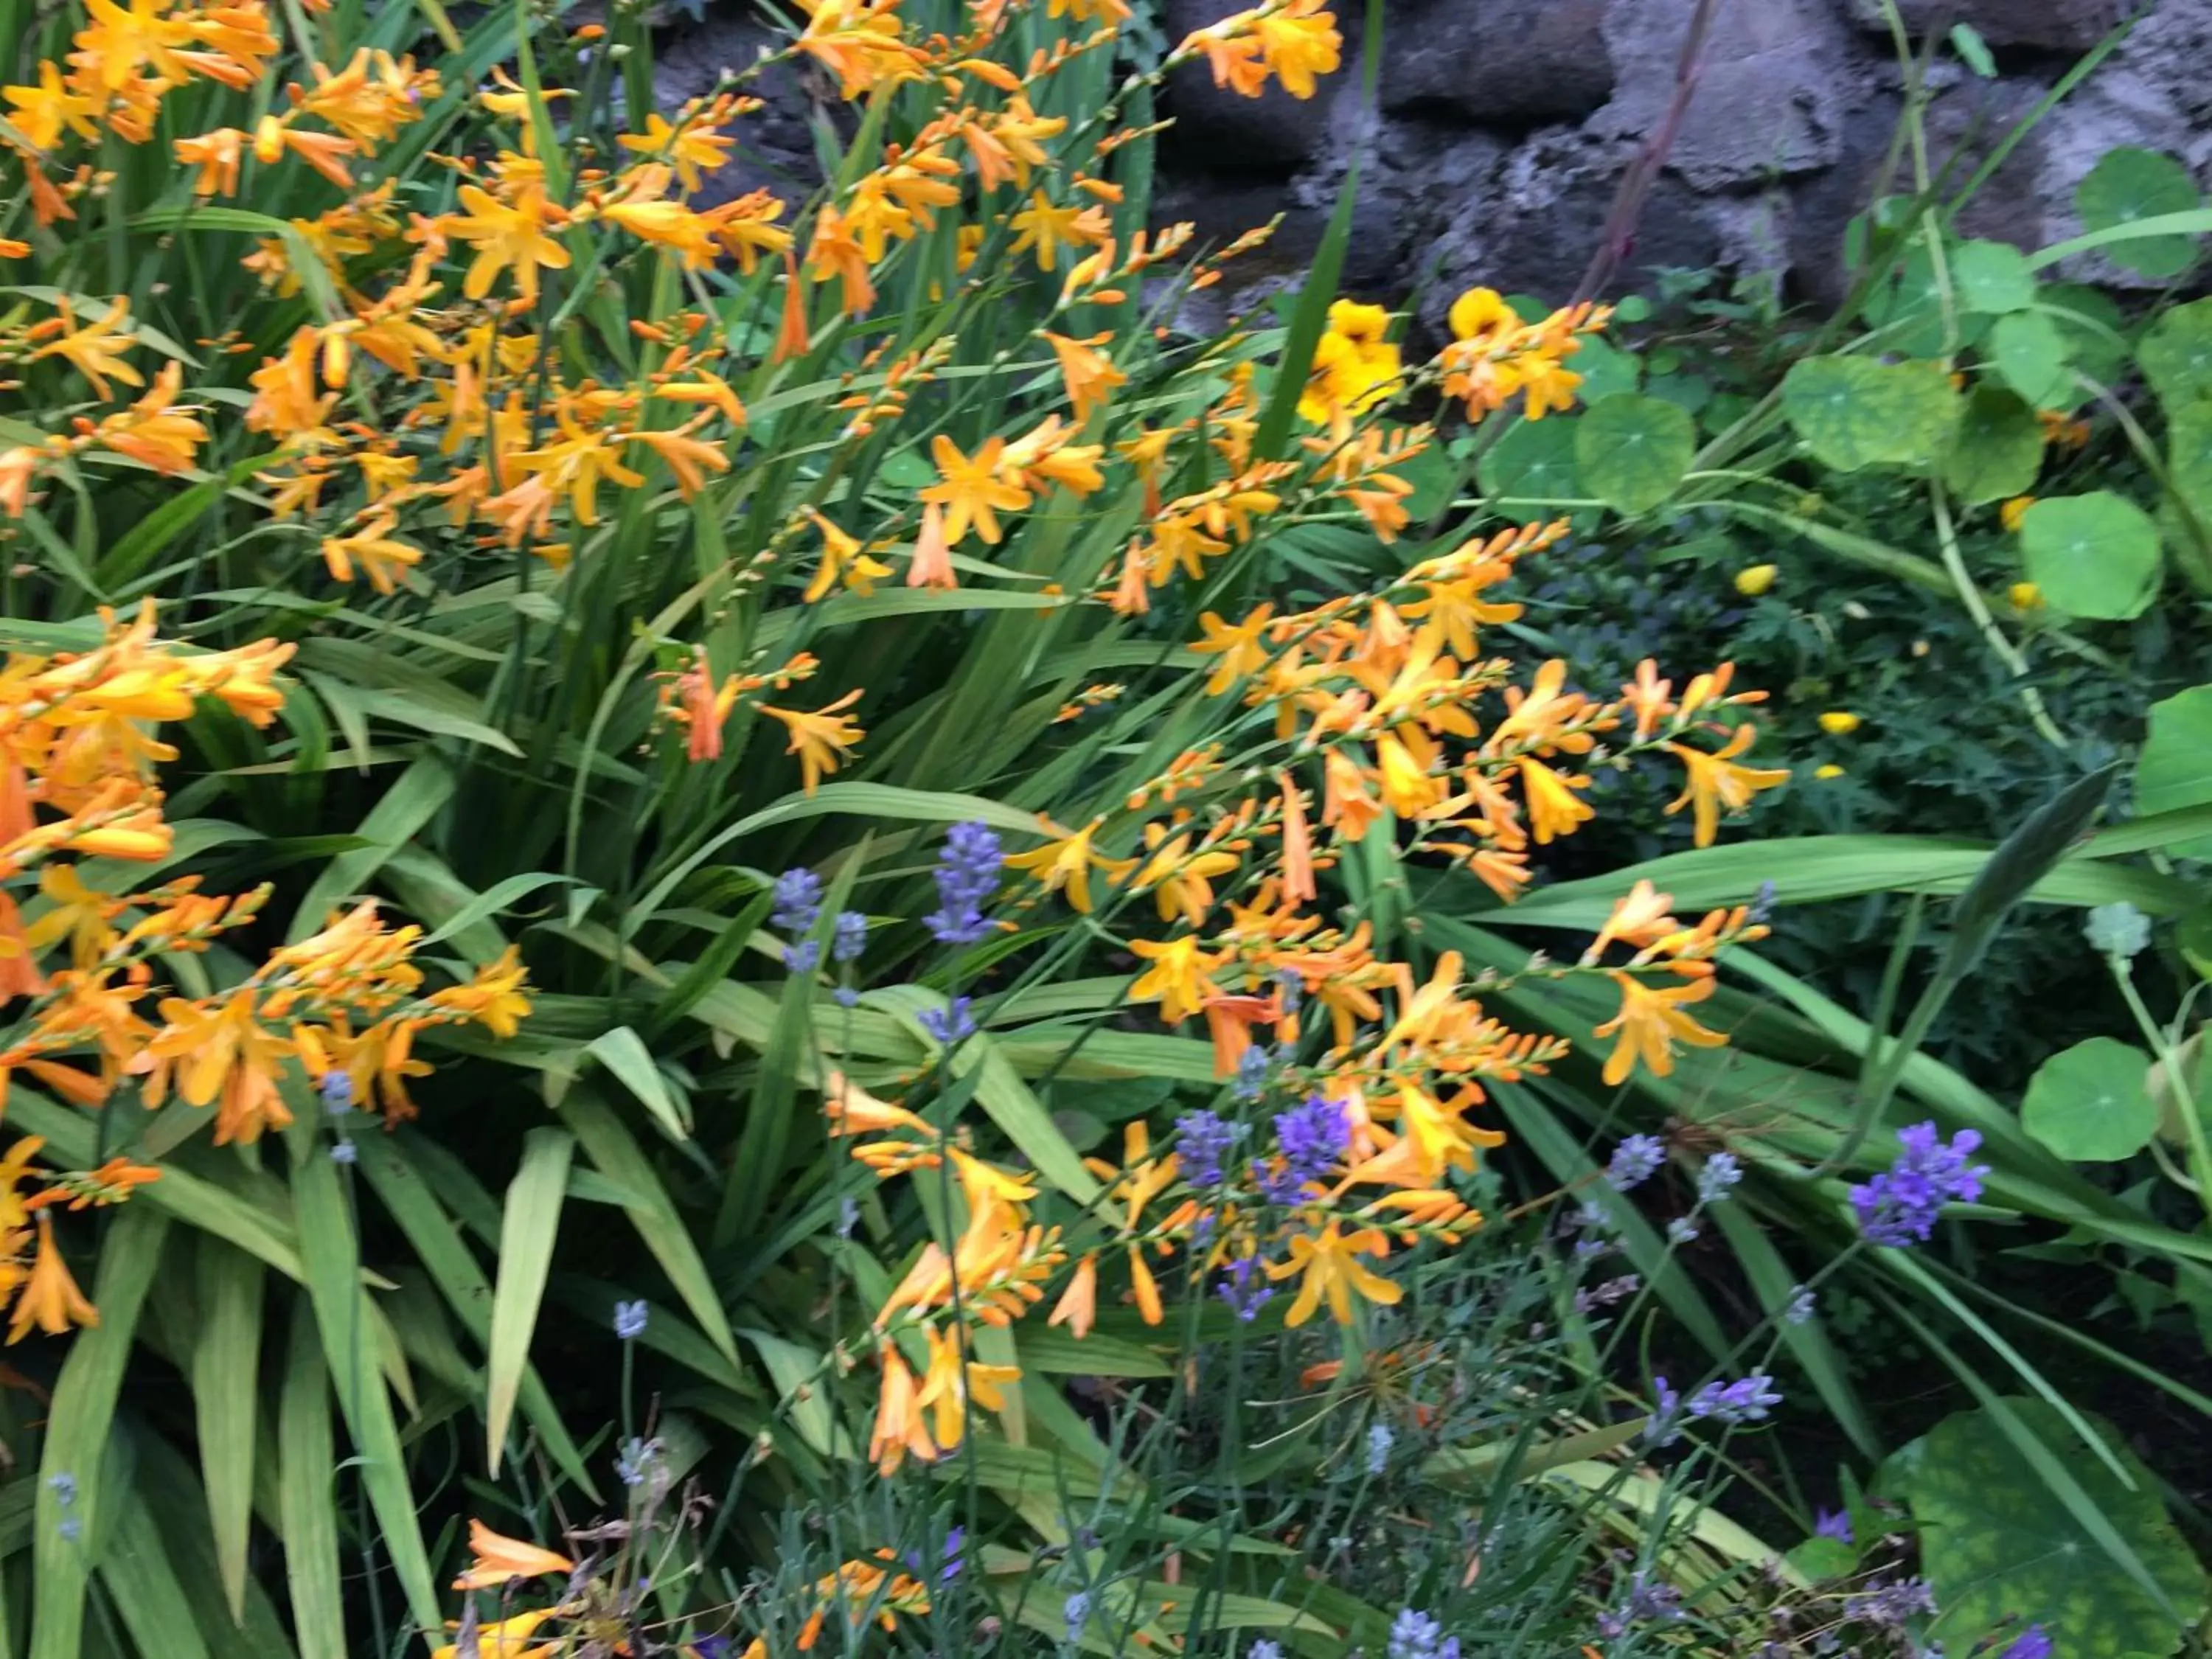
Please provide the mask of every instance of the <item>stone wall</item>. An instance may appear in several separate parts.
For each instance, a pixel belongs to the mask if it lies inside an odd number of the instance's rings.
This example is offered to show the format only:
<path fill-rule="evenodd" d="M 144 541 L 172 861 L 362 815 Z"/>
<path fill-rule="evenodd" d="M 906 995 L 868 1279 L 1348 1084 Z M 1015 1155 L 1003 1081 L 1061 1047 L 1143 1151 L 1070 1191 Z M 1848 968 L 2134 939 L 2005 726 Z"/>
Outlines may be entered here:
<path fill-rule="evenodd" d="M 1338 0 L 1347 63 L 1308 102 L 1273 88 L 1255 100 L 1215 88 L 1201 67 L 1177 74 L 1164 100 L 1177 122 L 1163 150 L 1158 217 L 1195 222 L 1204 237 L 1225 239 L 1281 212 L 1283 228 L 1222 300 L 1246 306 L 1304 269 L 1352 157 L 1362 157 L 1362 186 L 1344 286 L 1363 296 L 1414 303 L 1432 328 L 1453 295 L 1472 283 L 1563 298 L 1595 253 L 1623 170 L 1668 107 L 1695 0 L 1388 0 L 1376 108 L 1364 106 L 1356 48 L 1363 0 Z M 1903 79 L 1878 0 L 1720 0 L 1695 95 L 1648 202 L 1616 288 L 1638 285 L 1656 265 L 1779 272 L 1792 295 L 1817 303 L 1837 295 L 1844 228 L 1880 179 L 1901 107 Z M 2119 48 L 2016 146 L 1962 218 L 1966 231 L 2035 247 L 2075 233 L 2072 188 L 2108 148 L 2129 143 L 2170 152 L 2212 183 L 2212 0 L 1898 0 L 1910 28 L 1969 21 L 1994 51 L 1998 74 L 1984 80 L 1947 55 L 1931 79 L 1931 165 L 1969 167 L 2008 136 L 2068 70 L 2131 14 L 2141 14 Z M 724 190 L 804 177 L 811 168 L 804 77 L 789 72 L 763 88 L 770 101 Z M 706 89 L 721 65 L 748 63 L 769 36 L 761 24 L 722 9 L 666 43 L 659 72 L 664 101 Z M 1235 9 L 1247 0 L 1157 0 L 1172 40 Z M 2126 274 L 2102 267 L 2077 273 L 2125 283 Z"/>
<path fill-rule="evenodd" d="M 1364 108 L 1354 63 L 1307 105 L 1275 90 L 1254 101 L 1215 88 L 1200 71 L 1179 76 L 1169 99 L 1176 118 L 1160 211 L 1215 232 L 1285 211 L 1277 281 L 1311 250 L 1351 156 L 1362 156 L 1363 184 L 1346 285 L 1373 298 L 1413 298 L 1431 327 L 1455 294 L 1473 283 L 1561 299 L 1590 262 L 1624 168 L 1669 106 L 1695 0 L 1388 0 L 1376 110 Z M 1615 287 L 1637 285 L 1653 266 L 1722 266 L 1782 274 L 1791 295 L 1817 302 L 1837 296 L 1844 226 L 1878 185 L 1902 106 L 1903 76 L 1877 0 L 1721 0 L 1694 94 Z M 2117 51 L 2021 143 L 1963 216 L 1966 231 L 2035 247 L 2076 233 L 2073 186 L 2107 149 L 2127 143 L 2168 151 L 2212 182 L 2212 0 L 2154 0 Z M 1947 18 L 1973 24 L 1993 50 L 1999 74 L 1984 80 L 1952 59 L 1936 70 L 1929 127 L 1935 168 L 1963 149 L 1961 173 L 2014 130 L 2063 74 L 2130 12 L 2114 0 L 1901 0 L 1905 21 L 1917 31 Z M 1172 39 L 1234 9 L 1237 0 L 1169 0 Z M 1357 35 L 1358 5 L 1338 7 L 1347 39 Z"/>

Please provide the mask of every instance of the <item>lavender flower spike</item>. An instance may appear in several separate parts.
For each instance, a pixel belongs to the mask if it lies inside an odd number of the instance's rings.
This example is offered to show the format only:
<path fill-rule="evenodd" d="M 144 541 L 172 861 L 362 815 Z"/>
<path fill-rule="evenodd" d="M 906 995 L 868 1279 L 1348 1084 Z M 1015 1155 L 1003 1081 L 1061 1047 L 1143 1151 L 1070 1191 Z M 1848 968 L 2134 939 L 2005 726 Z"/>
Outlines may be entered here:
<path fill-rule="evenodd" d="M 1960 1129 L 1948 1145 L 1939 1139 L 1936 1124 L 1932 1121 L 1899 1130 L 1900 1153 L 1890 1170 L 1850 1189 L 1849 1197 L 1869 1242 L 1894 1248 L 1906 1248 L 1930 1238 L 1943 1206 L 1951 1202 L 1970 1202 L 1978 1198 L 1990 1167 L 1969 1164 L 1970 1156 L 1978 1146 L 1982 1137 L 1972 1129 Z"/>

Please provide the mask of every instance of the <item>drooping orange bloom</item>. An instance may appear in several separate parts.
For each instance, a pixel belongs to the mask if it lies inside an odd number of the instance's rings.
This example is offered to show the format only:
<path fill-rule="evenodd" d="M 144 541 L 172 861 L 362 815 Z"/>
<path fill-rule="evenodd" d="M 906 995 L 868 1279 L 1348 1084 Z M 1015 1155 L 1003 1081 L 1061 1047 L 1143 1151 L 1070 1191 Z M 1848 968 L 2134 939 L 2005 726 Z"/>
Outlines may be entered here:
<path fill-rule="evenodd" d="M 495 1533 L 481 1519 L 471 1518 L 469 1545 L 475 1564 L 453 1582 L 453 1589 L 463 1591 L 498 1587 L 515 1579 L 574 1572 L 575 1563 L 565 1555 Z"/>
<path fill-rule="evenodd" d="M 958 586 L 945 527 L 943 509 L 934 501 L 926 505 L 905 580 L 905 586 L 953 590 Z"/>
<path fill-rule="evenodd" d="M 51 1218 L 43 1210 L 37 1213 L 38 1244 L 34 1262 L 19 1292 L 6 1340 L 11 1346 L 28 1334 L 33 1325 L 48 1335 L 59 1335 L 74 1326 L 90 1328 L 99 1325 L 98 1312 L 79 1289 L 53 1241 Z"/>

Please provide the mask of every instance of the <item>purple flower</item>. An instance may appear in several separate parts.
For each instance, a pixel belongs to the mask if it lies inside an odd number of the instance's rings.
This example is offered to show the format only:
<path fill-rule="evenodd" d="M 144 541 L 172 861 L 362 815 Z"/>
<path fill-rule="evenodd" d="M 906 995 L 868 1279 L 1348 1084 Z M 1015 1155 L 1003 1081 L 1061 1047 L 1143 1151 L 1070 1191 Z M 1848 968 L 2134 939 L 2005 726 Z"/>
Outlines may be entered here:
<path fill-rule="evenodd" d="M 1850 1198 L 1865 1236 L 1872 1243 L 1903 1249 L 1930 1238 L 1943 1206 L 1953 1201 L 1970 1202 L 1978 1198 L 1989 1166 L 1971 1165 L 1968 1160 L 1982 1139 L 1973 1129 L 1960 1129 L 1948 1146 L 1941 1140 L 1933 1121 L 1899 1130 L 1899 1154 L 1890 1170 L 1850 1190 Z"/>
<path fill-rule="evenodd" d="M 1665 1236 L 1670 1243 L 1678 1246 L 1686 1245 L 1700 1237 L 1700 1228 L 1687 1216 L 1678 1216 L 1670 1219 L 1665 1230 Z"/>
<path fill-rule="evenodd" d="M 1176 1120 L 1176 1147 L 1182 1172 L 1194 1187 L 1211 1189 L 1222 1186 L 1225 1177 L 1223 1160 L 1243 1137 L 1243 1126 L 1228 1122 L 1210 1110 L 1199 1109 L 1184 1114 Z"/>
<path fill-rule="evenodd" d="M 2000 1653 L 1999 1659 L 2051 1659 L 2054 1645 L 2040 1624 L 2032 1624 Z"/>
<path fill-rule="evenodd" d="M 1216 1292 L 1243 1323 L 1251 1323 L 1275 1291 L 1265 1280 L 1257 1258 L 1248 1256 L 1233 1259 L 1224 1270 Z"/>
<path fill-rule="evenodd" d="M 1670 1584 L 1651 1583 L 1641 1570 L 1631 1578 L 1626 1594 L 1616 1609 L 1599 1615 L 1596 1623 L 1599 1633 L 1608 1640 L 1617 1640 L 1626 1634 L 1631 1626 L 1639 1623 L 1678 1621 L 1685 1616 L 1680 1607 L 1680 1592 Z"/>
<path fill-rule="evenodd" d="M 1817 1511 L 1814 1535 L 1850 1545 L 1856 1542 L 1852 1522 L 1848 1510 L 1830 1511 L 1823 1508 Z"/>
<path fill-rule="evenodd" d="M 1367 1439 L 1366 1468 L 1370 1476 L 1379 1477 L 1386 1472 L 1395 1437 L 1394 1432 L 1387 1424 L 1378 1420 L 1370 1425 Z"/>
<path fill-rule="evenodd" d="M 1864 1591 L 1848 1598 L 1846 1615 L 1860 1621 L 1891 1628 L 1901 1627 L 1916 1614 L 1935 1613 L 1936 1605 L 1930 1586 L 1917 1577 L 1875 1581 Z"/>
<path fill-rule="evenodd" d="M 1739 1160 L 1733 1154 L 1724 1151 L 1717 1151 L 1708 1158 L 1698 1174 L 1696 1189 L 1699 1204 L 1711 1205 L 1725 1200 L 1732 1190 L 1742 1179 L 1743 1172 Z"/>
<path fill-rule="evenodd" d="M 1792 1286 L 1782 1312 L 1783 1322 L 1792 1326 L 1801 1326 L 1812 1320 L 1817 1307 L 1817 1296 L 1808 1286 L 1798 1285 Z"/>
<path fill-rule="evenodd" d="M 1771 1407 L 1781 1402 L 1782 1395 L 1772 1389 L 1772 1379 L 1765 1374 L 1754 1372 L 1735 1382 L 1723 1384 L 1717 1381 L 1706 1383 L 1690 1397 L 1686 1408 L 1689 1416 L 1697 1419 L 1714 1418 L 1732 1425 L 1765 1419 Z"/>
<path fill-rule="evenodd" d="M 1658 1169 L 1664 1159 L 1664 1145 L 1655 1136 L 1639 1133 L 1627 1136 L 1618 1144 L 1605 1172 L 1605 1181 L 1617 1191 L 1626 1192 L 1648 1180 Z"/>
<path fill-rule="evenodd" d="M 1443 1659 L 1446 1646 L 1440 1622 L 1429 1614 L 1410 1607 L 1401 1610 L 1393 1620 L 1388 1640 L 1387 1659 Z M 1452 1650 L 1456 1652 L 1456 1643 L 1451 1644 Z"/>
<path fill-rule="evenodd" d="M 614 1332 L 618 1340 L 627 1342 L 641 1338 L 648 1326 L 649 1305 L 642 1299 L 632 1301 L 617 1301 L 615 1305 L 612 1320 Z"/>
<path fill-rule="evenodd" d="M 1271 1202 L 1286 1205 L 1302 1200 L 1306 1186 L 1324 1177 L 1350 1150 L 1351 1126 L 1345 1104 L 1315 1094 L 1288 1112 L 1273 1116 L 1280 1159 L 1280 1170 L 1259 1169 L 1259 1185 Z"/>
<path fill-rule="evenodd" d="M 1643 1287 L 1640 1276 L 1632 1273 L 1617 1277 L 1595 1286 L 1578 1290 L 1574 1301 L 1577 1313 L 1585 1316 L 1612 1306 L 1636 1294 Z"/>
<path fill-rule="evenodd" d="M 1656 1447 L 1670 1445 L 1680 1437 L 1681 1397 L 1663 1375 L 1653 1377 L 1654 1405 L 1644 1432 L 1644 1441 Z"/>
<path fill-rule="evenodd" d="M 838 914 L 834 924 L 831 951 L 833 959 L 840 963 L 848 963 L 859 957 L 865 950 L 868 929 L 867 919 L 859 912 L 845 911 Z"/>
<path fill-rule="evenodd" d="M 811 930 L 820 913 L 823 888 L 820 878 L 809 869 L 800 867 L 786 871 L 775 881 L 770 920 L 775 926 L 787 933 L 802 933 Z"/>
<path fill-rule="evenodd" d="M 819 965 L 821 949 L 818 940 L 807 939 L 786 945 L 781 956 L 786 969 L 795 974 L 811 972 Z"/>
<path fill-rule="evenodd" d="M 325 1110 L 333 1115 L 342 1115 L 352 1109 L 356 1103 L 356 1094 L 353 1080 L 348 1073 L 335 1068 L 325 1072 L 318 1081 L 318 1091 Z"/>
<path fill-rule="evenodd" d="M 963 1526 L 955 1525 L 948 1530 L 942 1542 L 939 1553 L 942 1564 L 939 1569 L 937 1577 L 939 1583 L 949 1583 L 961 1573 L 965 1565 L 963 1554 L 965 1530 Z M 918 1553 L 907 1552 L 903 1559 L 912 1572 L 918 1577 L 927 1577 L 927 1565 Z"/>
<path fill-rule="evenodd" d="M 981 822 L 957 823 L 950 830 L 933 874 L 939 897 L 939 908 L 924 918 L 924 925 L 940 944 L 969 945 L 985 937 L 993 927 L 981 908 L 999 890 L 1003 850 L 998 836 Z"/>
<path fill-rule="evenodd" d="M 1267 1046 L 1256 1043 L 1247 1048 L 1239 1058 L 1231 1085 L 1232 1094 L 1238 1099 L 1249 1101 L 1257 1100 L 1263 1091 L 1271 1060 Z"/>
<path fill-rule="evenodd" d="M 977 1028 L 971 1014 L 971 999 L 965 995 L 953 997 L 947 1009 L 923 1009 L 917 1016 L 918 1022 L 927 1033 L 942 1046 L 951 1048 L 975 1033 Z"/>

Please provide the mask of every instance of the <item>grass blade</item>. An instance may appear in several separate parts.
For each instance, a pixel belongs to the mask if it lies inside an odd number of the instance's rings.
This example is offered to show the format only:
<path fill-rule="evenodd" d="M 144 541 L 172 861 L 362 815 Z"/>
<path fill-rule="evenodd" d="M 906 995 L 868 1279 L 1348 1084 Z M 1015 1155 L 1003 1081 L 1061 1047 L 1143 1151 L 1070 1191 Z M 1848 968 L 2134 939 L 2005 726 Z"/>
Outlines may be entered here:
<path fill-rule="evenodd" d="M 244 1617 L 256 1432 L 257 1378 L 263 1316 L 264 1269 L 259 1262 L 216 1239 L 202 1237 L 196 1246 L 198 1326 L 190 1367 L 204 1492 L 225 1598 L 234 1621 Z"/>
<path fill-rule="evenodd" d="M 489 1474 L 498 1475 L 507 1431 L 537 1321 L 566 1194 L 568 1174 L 576 1143 L 574 1136 L 562 1129 L 538 1128 L 526 1137 L 520 1169 L 507 1190 L 501 1229 L 497 1281 L 493 1302 L 487 1360 L 487 1457 Z"/>
<path fill-rule="evenodd" d="M 327 1372 L 310 1309 L 295 1309 L 279 1403 L 277 1437 L 279 1517 L 295 1632 L 301 1659 L 348 1659 L 340 1573 L 339 1542 L 334 1496 L 334 1452 Z"/>

